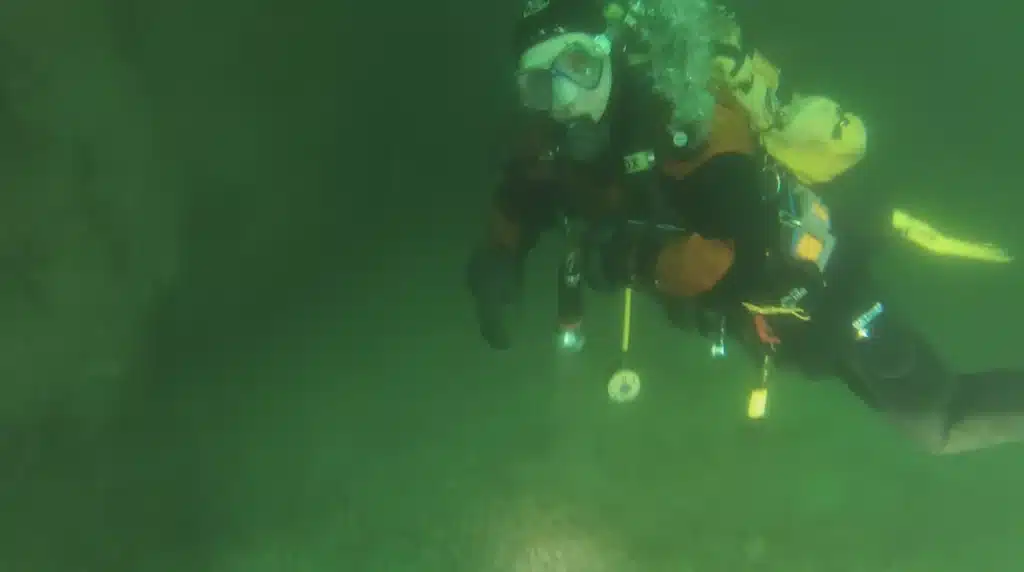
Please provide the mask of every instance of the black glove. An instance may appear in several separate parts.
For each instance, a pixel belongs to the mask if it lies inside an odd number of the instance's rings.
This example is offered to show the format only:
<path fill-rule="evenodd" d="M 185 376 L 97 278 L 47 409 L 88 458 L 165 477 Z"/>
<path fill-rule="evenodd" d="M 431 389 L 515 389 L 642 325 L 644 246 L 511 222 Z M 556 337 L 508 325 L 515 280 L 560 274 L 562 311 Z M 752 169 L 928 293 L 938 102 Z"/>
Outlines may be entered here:
<path fill-rule="evenodd" d="M 631 273 L 631 261 L 632 241 L 624 222 L 609 221 L 596 224 L 589 228 L 583 238 L 584 265 L 583 273 L 586 283 L 595 290 L 604 292 L 616 290 L 629 284 Z"/>
<path fill-rule="evenodd" d="M 487 343 L 494 349 L 507 349 L 512 345 L 505 318 L 509 306 L 520 299 L 522 290 L 522 260 L 514 253 L 499 247 L 485 247 L 476 251 L 470 259 L 467 269 L 467 284 L 474 299 L 476 314 L 481 334 Z"/>
<path fill-rule="evenodd" d="M 584 237 L 583 243 L 584 257 L 584 277 L 590 287 L 599 291 L 615 291 L 637 283 L 644 283 L 653 280 L 654 264 L 662 242 L 645 228 L 632 226 L 626 221 L 606 221 L 591 227 Z"/>

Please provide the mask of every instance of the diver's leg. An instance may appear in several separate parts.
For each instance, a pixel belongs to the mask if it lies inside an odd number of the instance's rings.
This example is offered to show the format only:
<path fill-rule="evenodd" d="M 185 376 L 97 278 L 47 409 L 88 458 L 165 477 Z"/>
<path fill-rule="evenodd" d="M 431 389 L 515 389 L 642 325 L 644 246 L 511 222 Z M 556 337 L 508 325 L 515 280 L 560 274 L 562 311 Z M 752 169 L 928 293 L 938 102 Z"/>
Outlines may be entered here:
<path fill-rule="evenodd" d="M 932 452 L 938 454 L 960 453 L 1024 439 L 1024 372 L 1000 371 L 963 375 L 953 374 L 918 332 L 883 316 L 873 328 L 870 337 L 856 342 L 847 356 L 841 377 L 850 388 L 867 403 L 884 414 L 905 432 Z"/>
<path fill-rule="evenodd" d="M 948 442 L 950 422 L 949 413 L 957 387 L 957 380 L 919 334 L 896 323 L 884 313 L 872 326 L 870 337 L 854 341 L 844 357 L 840 378 L 856 395 L 891 421 L 903 432 L 932 452 L 938 453 L 944 450 Z"/>
<path fill-rule="evenodd" d="M 957 389 L 951 403 L 948 440 L 942 453 L 959 453 L 1008 442 L 1024 441 L 1024 371 L 997 370 L 988 372 L 961 375 L 957 377 Z"/>

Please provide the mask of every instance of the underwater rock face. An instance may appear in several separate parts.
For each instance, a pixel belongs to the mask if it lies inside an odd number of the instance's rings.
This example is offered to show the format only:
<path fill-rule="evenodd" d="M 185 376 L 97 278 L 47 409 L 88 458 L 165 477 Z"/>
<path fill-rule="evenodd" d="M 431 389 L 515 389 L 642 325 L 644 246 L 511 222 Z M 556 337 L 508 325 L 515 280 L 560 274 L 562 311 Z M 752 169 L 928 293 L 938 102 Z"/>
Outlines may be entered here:
<path fill-rule="evenodd" d="M 100 416 L 117 393 L 118 382 L 136 350 L 145 320 L 176 269 L 178 209 L 166 153 L 160 151 L 148 102 L 132 70 L 112 49 L 102 8 L 60 0 L 3 4 L 0 8 L 0 424 L 32 419 L 56 412 Z"/>

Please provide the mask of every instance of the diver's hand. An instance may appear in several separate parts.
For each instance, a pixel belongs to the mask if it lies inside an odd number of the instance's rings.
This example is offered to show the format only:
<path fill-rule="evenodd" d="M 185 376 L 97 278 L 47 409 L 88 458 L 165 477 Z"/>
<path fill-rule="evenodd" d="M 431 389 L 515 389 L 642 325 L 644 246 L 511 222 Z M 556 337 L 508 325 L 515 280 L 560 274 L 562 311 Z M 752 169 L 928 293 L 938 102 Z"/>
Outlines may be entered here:
<path fill-rule="evenodd" d="M 644 228 L 638 228 L 625 221 L 610 221 L 593 226 L 584 238 L 584 276 L 589 286 L 598 291 L 615 291 L 630 286 L 653 286 L 655 261 L 663 246 L 664 239 Z"/>
<path fill-rule="evenodd" d="M 634 248 L 634 240 L 625 222 L 613 221 L 607 221 L 593 225 L 583 239 L 584 261 L 583 273 L 587 284 L 595 290 L 606 292 L 614 291 L 629 285 L 632 277 L 632 263 Z"/>
<path fill-rule="evenodd" d="M 501 350 L 508 349 L 511 345 L 511 337 L 508 330 L 506 316 L 510 305 L 519 300 L 522 288 L 522 263 L 514 253 L 495 247 L 485 247 L 476 251 L 471 258 L 467 268 L 467 285 L 474 299 L 475 311 L 481 335 L 491 348 Z"/>
<path fill-rule="evenodd" d="M 476 306 L 476 314 L 481 336 L 492 349 L 499 350 L 508 350 L 511 346 L 511 339 L 505 317 L 506 307 L 483 303 L 478 299 Z"/>

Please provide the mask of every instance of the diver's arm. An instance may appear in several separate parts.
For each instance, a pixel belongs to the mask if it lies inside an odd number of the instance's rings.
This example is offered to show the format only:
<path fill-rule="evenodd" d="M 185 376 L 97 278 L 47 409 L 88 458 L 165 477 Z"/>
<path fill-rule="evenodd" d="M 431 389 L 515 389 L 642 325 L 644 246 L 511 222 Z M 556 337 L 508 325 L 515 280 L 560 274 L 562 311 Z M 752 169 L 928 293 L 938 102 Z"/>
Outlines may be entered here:
<path fill-rule="evenodd" d="M 691 174 L 669 198 L 677 198 L 675 207 L 682 212 L 698 203 L 708 220 L 701 221 L 698 232 L 675 238 L 660 246 L 654 266 L 654 277 L 659 290 L 667 295 L 686 296 L 708 295 L 711 302 L 738 303 L 761 284 L 767 233 L 767 221 L 761 197 L 761 180 L 759 168 L 749 155 L 726 154 L 713 157 Z"/>
<path fill-rule="evenodd" d="M 515 144 L 503 166 L 500 179 L 492 201 L 486 236 L 482 247 L 504 250 L 521 259 L 525 257 L 535 244 L 541 234 L 555 225 L 561 206 L 557 201 L 561 195 L 553 152 L 554 125 L 550 119 L 542 116 L 528 116 L 523 119 L 519 136 L 515 140 Z"/>
<path fill-rule="evenodd" d="M 508 161 L 492 203 L 485 244 L 504 250 L 519 259 L 524 259 L 542 234 L 554 226 L 560 211 L 558 185 L 551 162 L 542 158 L 518 157 Z"/>
<path fill-rule="evenodd" d="M 492 204 L 492 210 L 485 239 L 476 247 L 470 258 L 466 272 L 467 284 L 473 297 L 481 333 L 491 347 L 503 350 L 511 345 L 504 318 L 508 306 L 519 299 L 521 294 L 525 259 L 541 234 L 555 224 L 559 210 L 557 184 L 553 167 L 542 155 L 519 155 L 507 163 Z"/>

